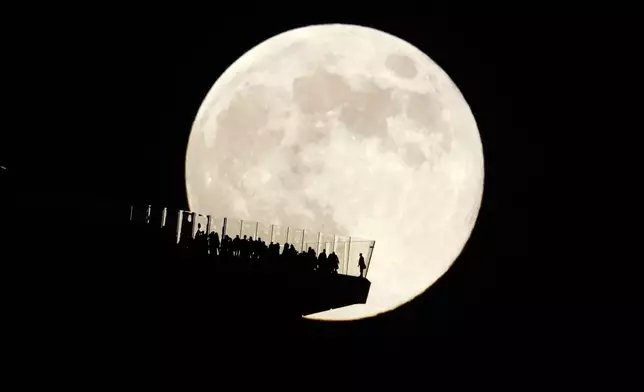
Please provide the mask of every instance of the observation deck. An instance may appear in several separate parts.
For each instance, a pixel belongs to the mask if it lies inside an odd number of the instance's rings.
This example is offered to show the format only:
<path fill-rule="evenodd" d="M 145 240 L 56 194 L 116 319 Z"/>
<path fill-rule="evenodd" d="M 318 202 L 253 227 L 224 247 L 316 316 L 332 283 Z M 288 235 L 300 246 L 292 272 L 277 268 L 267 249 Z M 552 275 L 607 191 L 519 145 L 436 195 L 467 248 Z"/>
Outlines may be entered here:
<path fill-rule="evenodd" d="M 291 227 L 225 217 L 215 217 L 190 211 L 161 208 L 130 206 L 129 216 L 130 228 L 139 234 L 128 234 L 132 238 L 146 238 L 148 248 L 162 249 L 164 290 L 169 289 L 173 298 L 182 297 L 184 305 L 197 299 L 209 298 L 221 307 L 231 306 L 237 309 L 252 309 L 251 313 L 262 311 L 281 312 L 301 316 L 350 305 L 366 302 L 370 286 L 367 275 L 375 241 Z M 327 260 L 319 257 L 324 251 Z M 199 302 L 198 307 L 208 306 Z M 360 255 L 364 262 L 360 264 Z M 230 301 L 221 301 L 225 297 Z"/>

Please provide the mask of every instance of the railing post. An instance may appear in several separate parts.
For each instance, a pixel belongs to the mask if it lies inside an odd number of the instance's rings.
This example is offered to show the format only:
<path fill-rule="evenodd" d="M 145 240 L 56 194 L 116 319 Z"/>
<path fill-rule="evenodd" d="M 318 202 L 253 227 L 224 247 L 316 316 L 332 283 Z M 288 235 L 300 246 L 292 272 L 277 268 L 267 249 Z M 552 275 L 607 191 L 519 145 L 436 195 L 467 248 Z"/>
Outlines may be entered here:
<path fill-rule="evenodd" d="M 259 222 L 256 222 L 255 238 L 256 241 L 258 237 L 258 232 Z"/>
<path fill-rule="evenodd" d="M 192 224 L 191 233 L 191 238 L 195 239 L 195 235 L 197 230 L 198 223 L 197 222 L 197 214 L 196 212 L 192 212 L 191 215 Z"/>
<path fill-rule="evenodd" d="M 335 246 L 336 238 L 336 234 L 334 234 L 334 236 L 332 244 L 332 252 L 335 252 Z"/>
<path fill-rule="evenodd" d="M 183 212 L 182 210 L 178 210 L 177 213 L 177 219 L 176 236 L 176 242 L 179 243 L 180 238 L 181 234 L 183 217 Z"/>
<path fill-rule="evenodd" d="M 165 223 L 167 216 L 167 209 L 165 206 L 162 211 L 161 218 L 161 227 L 162 229 L 165 225 Z"/>
<path fill-rule="evenodd" d="M 370 247 L 369 259 L 365 270 L 365 274 L 364 277 L 366 278 L 371 263 L 371 259 L 373 254 L 373 250 L 375 246 L 375 241 L 373 241 L 371 246 Z"/>
<path fill-rule="evenodd" d="M 321 240 L 322 236 L 322 232 L 318 232 L 318 237 L 317 250 L 317 254 L 318 256 L 320 252 Z"/>
<path fill-rule="evenodd" d="M 305 235 L 305 229 L 302 229 L 302 238 L 300 251 L 304 251 Z"/>
<path fill-rule="evenodd" d="M 347 262 L 345 271 L 345 275 L 348 275 L 348 268 L 349 264 L 351 261 L 350 254 L 351 242 L 352 238 L 350 236 L 349 238 L 348 248 L 347 255 Z"/>
<path fill-rule="evenodd" d="M 287 226 L 287 230 L 286 241 L 284 242 L 288 243 L 289 242 L 290 226 Z"/>
<path fill-rule="evenodd" d="M 274 237 L 274 226 L 275 225 L 271 224 L 271 228 L 270 241 L 272 244 Z"/>
<path fill-rule="evenodd" d="M 241 220 L 240 221 L 240 230 L 239 235 L 241 239 L 243 232 L 243 222 L 245 221 Z"/>

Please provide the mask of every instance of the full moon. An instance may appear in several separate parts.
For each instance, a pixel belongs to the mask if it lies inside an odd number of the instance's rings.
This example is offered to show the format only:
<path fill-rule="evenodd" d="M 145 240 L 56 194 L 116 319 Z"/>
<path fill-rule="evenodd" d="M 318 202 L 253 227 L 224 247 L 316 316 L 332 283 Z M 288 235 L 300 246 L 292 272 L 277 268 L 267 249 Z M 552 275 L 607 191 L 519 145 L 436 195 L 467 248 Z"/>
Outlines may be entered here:
<path fill-rule="evenodd" d="M 333 310 L 309 316 L 316 319 L 345 320 L 369 317 L 394 309 L 425 291 L 454 263 L 472 232 L 482 199 L 484 172 L 483 152 L 478 127 L 469 106 L 455 84 L 437 64 L 413 45 L 380 30 L 353 25 L 331 24 L 297 28 L 272 37 L 246 52 L 219 77 L 205 98 L 195 118 L 188 143 L 186 162 L 186 190 L 191 211 L 376 240 L 367 278 L 372 282 L 367 303 Z"/>

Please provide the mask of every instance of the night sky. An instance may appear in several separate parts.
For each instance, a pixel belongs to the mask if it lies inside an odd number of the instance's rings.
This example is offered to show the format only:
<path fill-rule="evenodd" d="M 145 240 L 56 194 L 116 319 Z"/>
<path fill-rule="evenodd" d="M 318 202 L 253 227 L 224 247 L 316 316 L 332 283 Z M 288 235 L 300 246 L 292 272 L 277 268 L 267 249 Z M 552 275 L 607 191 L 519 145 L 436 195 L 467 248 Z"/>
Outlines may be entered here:
<path fill-rule="evenodd" d="M 537 60 L 518 45 L 509 32 L 521 27 L 521 21 L 512 21 L 500 26 L 477 18 L 461 17 L 425 22 L 422 18 L 402 19 L 303 18 L 298 16 L 289 21 L 265 20 L 260 23 L 256 21 L 225 20 L 193 30 L 159 26 L 147 27 L 123 24 L 113 28 L 89 21 L 78 25 L 65 25 L 59 30 L 35 39 L 32 47 L 14 42 L 21 55 L 11 62 L 23 80 L 8 80 L 20 98 L 13 103 L 23 116 L 23 124 L 16 124 L 21 148 L 7 148 L 7 166 L 39 177 L 36 187 L 50 190 L 108 195 L 128 200 L 187 208 L 183 175 L 186 146 L 192 121 L 204 96 L 221 73 L 244 52 L 267 38 L 290 28 L 329 21 L 348 22 L 379 28 L 405 39 L 425 52 L 449 74 L 467 99 L 480 126 L 486 156 L 486 177 L 491 189 L 496 189 L 497 170 L 517 170 L 507 174 L 516 178 L 516 187 L 520 187 L 524 177 L 538 174 L 541 157 L 528 158 L 540 141 L 527 138 L 529 125 L 519 119 L 521 107 L 519 96 L 540 82 L 538 78 L 526 79 L 527 67 L 535 70 Z M 523 46 L 529 47 L 531 37 L 525 37 Z M 496 204 L 500 195 L 488 198 Z M 22 146 L 31 153 L 22 154 Z M 515 163 L 501 168 L 509 160 Z"/>
<path fill-rule="evenodd" d="M 14 140 L 2 145 L 7 167 L 20 174 L 21 191 L 29 191 L 38 203 L 104 198 L 187 209 L 184 181 L 184 159 L 191 124 L 202 100 L 219 75 L 244 52 L 267 38 L 290 28 L 332 21 L 360 24 L 381 29 L 408 41 L 426 53 L 448 73 L 469 103 L 480 129 L 485 157 L 485 185 L 482 209 L 463 265 L 454 267 L 463 277 L 454 296 L 477 302 L 485 296 L 497 297 L 501 277 L 507 269 L 498 267 L 511 254 L 520 254 L 524 241 L 513 228 L 537 215 L 538 188 L 533 186 L 544 170 L 543 136 L 536 119 L 530 119 L 528 103 L 538 99 L 534 94 L 542 89 L 545 63 L 535 51 L 543 50 L 540 35 L 532 31 L 530 21 L 498 19 L 493 22 L 480 17 L 359 19 L 336 17 L 307 18 L 298 15 L 289 20 L 266 20 L 226 18 L 210 25 L 192 29 L 157 25 L 144 27 L 124 22 L 109 26 L 93 21 L 66 25 L 32 40 L 33 47 L 15 44 L 19 54 L 12 63 L 22 80 L 9 80 L 17 95 L 13 103 L 21 121 L 13 125 L 18 131 L 6 135 Z"/>
<path fill-rule="evenodd" d="M 387 360 L 407 358 L 413 368 L 422 371 L 427 361 L 457 366 L 462 361 L 482 361 L 494 351 L 517 356 L 521 350 L 554 342 L 563 321 L 582 311 L 570 297 L 569 277 L 551 273 L 553 265 L 564 271 L 562 258 L 547 237 L 556 224 L 544 217 L 558 188 L 545 185 L 547 163 L 555 157 L 545 150 L 567 122 L 557 119 L 573 108 L 568 94 L 587 71 L 567 61 L 588 45 L 580 33 L 562 34 L 571 27 L 565 18 L 463 16 L 454 14 L 448 18 L 419 9 L 414 16 L 370 18 L 332 16 L 314 18 L 298 12 L 287 18 L 220 16 L 208 24 L 155 22 L 145 26 L 134 20 L 126 21 L 62 23 L 40 34 L 6 42 L 5 51 L 11 51 L 3 81 L 13 122 L 5 124 L 0 143 L 0 162 L 19 175 L 21 192 L 30 193 L 43 204 L 59 199 L 104 198 L 187 209 L 184 181 L 185 152 L 192 121 L 204 97 L 219 75 L 243 53 L 262 41 L 285 30 L 314 23 L 339 22 L 359 24 L 380 29 L 404 39 L 430 56 L 454 80 L 472 109 L 481 133 L 485 160 L 485 185 L 482 206 L 474 232 L 459 260 L 433 288 L 413 302 L 379 319 L 341 325 L 310 324 L 307 336 L 321 337 L 319 347 L 337 339 L 353 347 L 345 358 L 367 358 L 386 367 Z M 430 353 L 439 347 L 450 347 L 437 358 Z"/>
<path fill-rule="evenodd" d="M 333 21 L 360 24 L 381 29 L 408 41 L 430 56 L 456 83 L 473 111 L 481 133 L 485 160 L 485 181 L 484 198 L 472 243 L 485 261 L 476 261 L 476 272 L 471 273 L 478 294 L 481 285 L 494 287 L 498 271 L 493 265 L 508 253 L 520 250 L 525 240 L 514 228 L 538 216 L 542 189 L 534 185 L 544 176 L 545 155 L 542 118 L 531 117 L 532 103 L 540 103 L 551 60 L 536 54 L 544 51 L 543 33 L 533 29 L 535 20 L 454 16 L 447 18 L 412 17 L 371 19 L 330 16 L 314 18 L 297 15 L 288 20 L 224 18 L 218 22 L 190 29 L 155 23 L 145 27 L 132 21 L 109 24 L 93 21 L 65 25 L 31 40 L 32 46 L 12 44 L 19 55 L 11 63 L 17 74 L 9 80 L 14 94 L 15 131 L 2 135 L 11 139 L 2 145 L 6 166 L 20 175 L 21 191 L 30 192 L 35 204 L 103 198 L 187 209 L 184 174 L 185 151 L 193 119 L 205 95 L 221 73 L 243 53 L 269 37 L 294 27 Z"/>

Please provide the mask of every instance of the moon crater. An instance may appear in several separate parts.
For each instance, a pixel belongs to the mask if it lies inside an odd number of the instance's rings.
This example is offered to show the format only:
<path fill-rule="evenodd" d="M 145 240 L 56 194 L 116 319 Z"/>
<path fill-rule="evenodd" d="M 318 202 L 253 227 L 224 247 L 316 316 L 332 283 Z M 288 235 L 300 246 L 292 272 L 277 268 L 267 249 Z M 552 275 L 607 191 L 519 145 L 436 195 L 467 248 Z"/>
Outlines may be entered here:
<path fill-rule="evenodd" d="M 413 79 L 417 75 L 417 71 L 416 66 L 413 60 L 407 56 L 396 54 L 392 54 L 387 56 L 385 63 L 386 67 L 388 68 L 400 77 L 407 79 Z"/>

